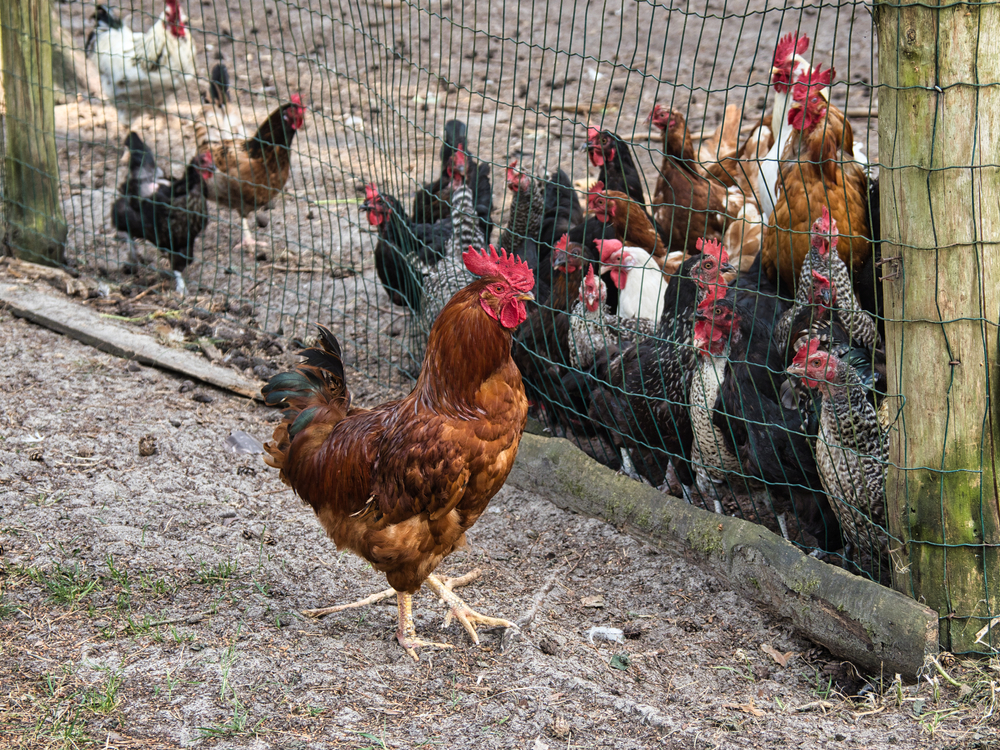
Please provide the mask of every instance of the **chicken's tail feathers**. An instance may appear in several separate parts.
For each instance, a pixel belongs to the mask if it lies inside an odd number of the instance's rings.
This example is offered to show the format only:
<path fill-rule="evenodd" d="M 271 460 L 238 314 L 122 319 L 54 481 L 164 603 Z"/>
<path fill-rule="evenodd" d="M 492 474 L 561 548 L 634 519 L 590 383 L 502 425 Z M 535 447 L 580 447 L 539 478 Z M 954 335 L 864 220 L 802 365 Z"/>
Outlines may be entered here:
<path fill-rule="evenodd" d="M 320 413 L 329 411 L 332 406 L 335 422 L 346 414 L 350 404 L 350 394 L 347 387 L 339 342 L 329 329 L 318 325 L 320 333 L 320 346 L 308 348 L 299 353 L 305 359 L 295 370 L 273 376 L 261 390 L 267 406 L 284 408 L 285 422 L 289 438 L 293 438 L 310 424 Z"/>
<path fill-rule="evenodd" d="M 273 376 L 261 390 L 267 405 L 284 409 L 284 419 L 274 430 L 272 440 L 265 445 L 265 463 L 280 470 L 285 470 L 293 440 L 301 433 L 312 426 L 320 431 L 314 435 L 325 435 L 347 415 L 350 405 L 350 394 L 347 387 L 339 342 L 329 329 L 318 325 L 320 336 L 319 345 L 299 352 L 305 359 L 295 370 Z M 307 444 L 315 442 L 311 438 L 306 440 Z M 287 483 L 284 471 L 281 478 Z"/>

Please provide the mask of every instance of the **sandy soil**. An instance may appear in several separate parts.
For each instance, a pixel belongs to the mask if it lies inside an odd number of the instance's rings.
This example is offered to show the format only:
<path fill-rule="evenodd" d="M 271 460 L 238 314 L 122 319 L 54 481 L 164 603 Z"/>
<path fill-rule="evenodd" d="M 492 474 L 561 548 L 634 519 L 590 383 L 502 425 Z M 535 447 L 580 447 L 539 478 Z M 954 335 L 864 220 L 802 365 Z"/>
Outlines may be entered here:
<path fill-rule="evenodd" d="M 541 496 L 503 490 L 471 532 L 470 547 L 446 560 L 442 573 L 456 576 L 478 567 L 483 577 L 463 590 L 468 602 L 486 613 L 533 621 L 503 650 L 500 631 L 485 632 L 478 648 L 455 626 L 442 630 L 443 609 L 425 592 L 416 597 L 415 618 L 420 635 L 456 645 L 452 651 L 424 650 L 416 664 L 394 643 L 395 607 L 378 605 L 310 621 L 299 610 L 357 599 L 385 587 L 384 579 L 350 554 L 337 554 L 312 515 L 254 455 L 233 455 L 223 445 L 234 429 L 266 440 L 277 414 L 253 403 L 100 353 L 0 312 L 0 734 L 7 748 L 105 747 L 346 748 L 476 747 L 507 748 L 774 748 L 997 747 L 996 689 L 1000 665 L 945 662 L 962 689 L 939 679 L 912 687 L 864 679 L 689 563 L 636 542 L 606 524 L 560 511 Z M 622 643 L 588 639 L 594 626 L 621 629 Z"/>

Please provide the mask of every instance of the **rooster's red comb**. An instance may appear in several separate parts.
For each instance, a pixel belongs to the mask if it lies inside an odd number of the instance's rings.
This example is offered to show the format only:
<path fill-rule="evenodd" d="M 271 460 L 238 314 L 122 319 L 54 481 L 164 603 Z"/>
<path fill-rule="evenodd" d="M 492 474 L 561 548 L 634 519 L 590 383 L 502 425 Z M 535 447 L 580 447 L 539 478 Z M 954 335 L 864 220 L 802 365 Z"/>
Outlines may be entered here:
<path fill-rule="evenodd" d="M 376 199 L 378 196 L 378 191 L 377 187 L 375 183 L 370 183 L 365 186 L 365 191 L 366 201 L 370 201 Z"/>
<path fill-rule="evenodd" d="M 301 98 L 300 94 L 296 93 L 291 95 L 290 99 L 291 103 L 297 106 L 304 108 Z"/>
<path fill-rule="evenodd" d="M 714 256 L 720 263 L 728 263 L 729 259 L 728 253 L 725 248 L 718 240 L 703 238 L 699 238 L 696 242 L 696 248 L 706 255 Z"/>
<path fill-rule="evenodd" d="M 799 37 L 794 33 L 790 33 L 780 39 L 776 48 L 773 63 L 775 67 L 783 67 L 789 64 L 795 54 L 803 55 L 809 47 L 810 41 L 809 37 L 804 35 Z"/>
<path fill-rule="evenodd" d="M 826 276 L 814 269 L 811 272 L 814 286 L 828 286 L 830 283 L 829 279 Z"/>
<path fill-rule="evenodd" d="M 603 193 L 605 187 L 603 181 L 598 181 L 594 182 L 588 190 L 588 194 L 593 195 Z"/>
<path fill-rule="evenodd" d="M 588 269 L 585 281 L 586 284 L 590 285 L 594 285 L 596 279 L 593 265 L 594 264 L 588 263 Z"/>
<path fill-rule="evenodd" d="M 489 250 L 483 249 L 478 250 L 471 245 L 463 254 L 463 260 L 466 267 L 471 273 L 479 277 L 498 276 L 506 280 L 514 290 L 521 292 L 530 292 L 534 287 L 534 274 L 529 265 L 514 254 L 508 254 L 502 247 L 498 255 L 496 248 L 491 243 Z"/>

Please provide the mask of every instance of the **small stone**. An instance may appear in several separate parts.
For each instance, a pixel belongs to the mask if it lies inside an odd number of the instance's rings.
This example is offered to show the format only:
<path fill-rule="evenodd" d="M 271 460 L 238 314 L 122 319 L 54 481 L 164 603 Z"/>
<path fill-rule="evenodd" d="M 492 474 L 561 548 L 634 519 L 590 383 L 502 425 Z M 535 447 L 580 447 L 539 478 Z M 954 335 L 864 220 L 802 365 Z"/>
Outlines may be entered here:
<path fill-rule="evenodd" d="M 220 512 L 220 518 L 226 519 L 227 518 L 232 518 L 236 516 L 236 511 L 232 509 L 226 509 Z"/>
<path fill-rule="evenodd" d="M 309 220 L 313 220 L 317 217 L 316 216 L 315 212 L 311 209 L 310 209 L 307 214 L 307 219 Z"/>
<path fill-rule="evenodd" d="M 42 449 L 38 448 L 34 448 L 29 451 L 28 457 L 30 461 L 43 461 L 44 457 Z"/>
<path fill-rule="evenodd" d="M 261 213 L 257 213 L 255 217 L 258 227 L 263 229 L 267 227 L 269 223 L 269 217 L 265 214 Z"/>
<path fill-rule="evenodd" d="M 140 438 L 138 445 L 139 455 L 143 457 L 148 457 L 154 455 L 157 451 L 157 446 L 156 437 L 150 433 Z"/>
<path fill-rule="evenodd" d="M 142 368 L 140 364 L 134 361 L 129 361 L 126 365 L 125 369 L 129 372 L 139 372 Z"/>
<path fill-rule="evenodd" d="M 200 403 L 211 403 L 215 400 L 213 396 L 202 392 L 197 392 L 191 396 L 193 400 Z"/>
<path fill-rule="evenodd" d="M 189 392 L 193 390 L 195 386 L 192 380 L 186 380 L 182 382 L 179 388 L 179 393 L 185 393 Z"/>
<path fill-rule="evenodd" d="M 174 417 L 176 418 L 171 418 L 170 417 L 169 422 L 173 427 L 177 428 L 181 427 L 182 423 L 181 419 Z"/>
<path fill-rule="evenodd" d="M 552 638 L 544 637 L 539 644 L 539 649 L 545 654 L 554 656 L 558 654 L 559 648 L 558 644 Z"/>
<path fill-rule="evenodd" d="M 108 627 L 110 624 L 109 620 L 99 619 L 93 621 L 92 624 L 95 628 L 100 629 Z"/>

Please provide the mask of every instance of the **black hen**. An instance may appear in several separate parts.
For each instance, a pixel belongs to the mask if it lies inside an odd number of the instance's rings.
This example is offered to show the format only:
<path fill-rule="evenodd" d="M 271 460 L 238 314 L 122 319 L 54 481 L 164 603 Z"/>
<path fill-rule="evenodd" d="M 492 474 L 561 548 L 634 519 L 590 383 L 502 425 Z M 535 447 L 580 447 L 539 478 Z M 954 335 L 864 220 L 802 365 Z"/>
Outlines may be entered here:
<path fill-rule="evenodd" d="M 450 206 L 451 180 L 446 172 L 447 166 L 453 154 L 461 147 L 468 156 L 469 150 L 466 124 L 459 120 L 450 120 L 445 125 L 445 132 L 441 150 L 441 174 L 438 179 L 424 185 L 416 192 L 411 219 L 414 225 L 434 225 L 450 216 Z M 489 244 L 492 230 L 491 216 L 493 207 L 489 165 L 480 163 L 469 157 L 467 168 L 467 183 L 473 193 L 473 198 L 477 213 L 480 218 L 480 228 L 487 244 Z"/>
<path fill-rule="evenodd" d="M 750 303 L 719 300 L 716 305 L 732 309 L 739 326 L 739 336 L 733 335 L 729 356 L 713 415 L 713 422 L 722 434 L 727 448 L 737 455 L 746 474 L 762 482 L 770 491 L 776 516 L 796 515 L 799 524 L 787 530 L 790 538 L 827 550 L 839 549 L 839 530 L 824 493 L 810 441 L 798 409 L 782 406 L 780 393 L 784 375 L 783 354 L 771 343 L 772 327 L 755 316 Z"/>
<path fill-rule="evenodd" d="M 373 184 L 366 186 L 366 199 L 360 209 L 368 214 L 369 223 L 377 229 L 379 236 L 374 255 L 376 271 L 379 279 L 394 304 L 407 307 L 415 313 L 420 313 L 423 292 L 423 279 L 429 268 L 436 264 L 443 256 L 447 241 L 451 234 L 451 222 L 447 220 L 433 224 L 416 225 L 410 221 L 399 201 L 390 195 L 381 194 Z"/>
<path fill-rule="evenodd" d="M 522 257 L 536 272 L 536 299 L 543 301 L 548 299 L 552 282 L 552 250 L 564 234 L 584 221 L 584 211 L 568 175 L 560 169 L 552 173 L 544 188 L 544 207 L 538 236 L 525 238 Z"/>
<path fill-rule="evenodd" d="M 641 176 L 637 168 L 629 146 L 615 134 L 609 131 L 601 131 L 591 127 L 588 131 L 588 139 L 585 146 L 592 164 L 600 169 L 597 180 L 603 182 L 605 190 L 624 192 L 645 210 L 646 206 Z"/>
<path fill-rule="evenodd" d="M 146 239 L 170 258 L 177 292 L 183 295 L 187 289 L 181 272 L 193 261 L 195 240 L 207 224 L 206 181 L 213 179 L 214 169 L 211 153 L 203 152 L 188 165 L 183 176 L 173 180 L 160 179 L 154 155 L 137 134 L 130 132 L 125 145 L 129 158 L 129 175 L 119 188 L 120 196 L 112 206 L 112 222 L 116 229 L 128 234 L 131 260 L 136 263 L 138 258 L 133 239 Z"/>
<path fill-rule="evenodd" d="M 218 107 L 224 107 L 230 100 L 229 90 L 230 82 L 228 70 L 223 62 L 220 62 L 212 68 L 210 75 L 209 95 L 210 103 Z"/>

